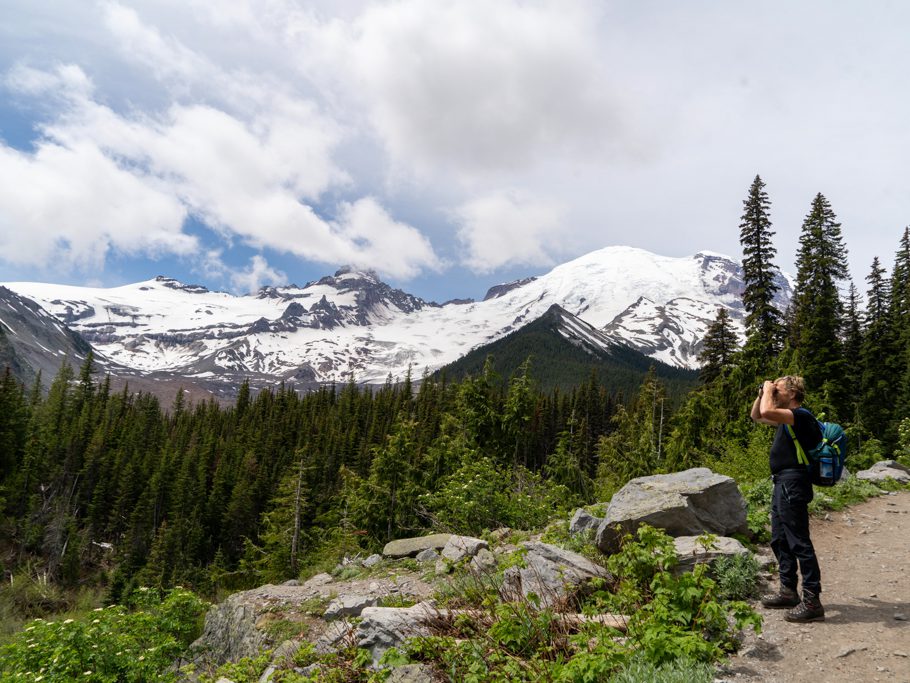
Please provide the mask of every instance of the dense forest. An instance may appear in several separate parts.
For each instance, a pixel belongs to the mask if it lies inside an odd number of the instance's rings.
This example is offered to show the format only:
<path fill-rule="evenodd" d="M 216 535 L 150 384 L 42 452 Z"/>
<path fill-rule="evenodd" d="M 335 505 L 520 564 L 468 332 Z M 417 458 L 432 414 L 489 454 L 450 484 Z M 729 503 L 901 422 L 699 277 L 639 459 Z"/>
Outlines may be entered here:
<path fill-rule="evenodd" d="M 112 602 L 137 585 L 184 585 L 205 593 L 288 578 L 355 553 L 373 551 L 392 538 L 438 529 L 473 533 L 500 525 L 528 528 L 571 506 L 605 500 L 630 477 L 703 465 L 745 480 L 765 476 L 771 431 L 754 427 L 747 414 L 760 380 L 791 373 L 806 377 L 809 409 L 846 427 L 851 440 L 851 468 L 889 454 L 910 438 L 910 230 L 904 230 L 890 274 L 876 258 L 867 278 L 866 306 L 849 277 L 842 228 L 824 195 L 813 198 L 800 236 L 795 296 L 786 312 L 773 308 L 775 260 L 769 198 L 757 176 L 746 197 L 740 230 L 745 278 L 746 339 L 738 340 L 723 309 L 707 332 L 700 385 L 674 410 L 663 381 L 652 371 L 633 397 L 608 393 L 595 372 L 573 389 L 542 391 L 531 378 L 527 361 L 508 378 L 497 377 L 489 360 L 482 371 L 454 382 L 435 376 L 367 390 L 349 383 L 302 395 L 284 385 L 252 395 L 247 385 L 230 408 L 209 401 L 187 406 L 181 393 L 169 406 L 150 395 L 111 391 L 108 380 L 96 375 L 91 356 L 81 368 L 64 367 L 45 391 L 40 378 L 30 387 L 20 385 L 8 370 L 0 381 L 0 565 L 6 576 L 36 575 L 65 587 L 88 585 L 103 588 Z"/>

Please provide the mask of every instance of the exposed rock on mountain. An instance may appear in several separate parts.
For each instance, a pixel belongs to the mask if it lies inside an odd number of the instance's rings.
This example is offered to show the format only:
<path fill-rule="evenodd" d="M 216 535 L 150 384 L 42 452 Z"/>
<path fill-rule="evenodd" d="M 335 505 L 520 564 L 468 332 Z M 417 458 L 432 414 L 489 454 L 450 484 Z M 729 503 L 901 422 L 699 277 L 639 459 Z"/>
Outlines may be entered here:
<path fill-rule="evenodd" d="M 618 342 L 676 367 L 694 369 L 703 334 L 720 306 L 727 308 L 738 330 L 742 330 L 742 274 L 738 262 L 706 251 L 687 258 L 661 257 L 639 249 L 611 246 L 559 266 L 544 275 L 492 287 L 483 302 L 454 300 L 440 307 L 382 282 L 375 273 L 347 268 L 303 286 L 265 287 L 252 295 L 236 296 L 164 277 L 123 287 L 102 289 L 33 283 L 10 283 L 8 289 L 34 300 L 92 344 L 99 355 L 141 374 L 158 373 L 221 384 L 227 392 L 244 376 L 263 384 L 285 381 L 328 382 L 333 381 L 384 382 L 389 375 L 400 380 L 411 367 L 418 375 L 425 368 L 433 371 L 540 318 L 555 304 L 611 341 Z M 789 282 L 780 278 L 779 306 L 784 307 L 790 296 Z M 587 328 L 572 341 L 589 348 Z"/>

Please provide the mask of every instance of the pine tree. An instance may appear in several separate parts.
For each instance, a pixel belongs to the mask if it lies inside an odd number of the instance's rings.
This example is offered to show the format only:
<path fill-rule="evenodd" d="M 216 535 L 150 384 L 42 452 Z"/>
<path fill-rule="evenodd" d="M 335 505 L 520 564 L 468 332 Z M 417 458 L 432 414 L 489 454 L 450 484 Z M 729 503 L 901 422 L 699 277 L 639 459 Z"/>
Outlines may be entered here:
<path fill-rule="evenodd" d="M 742 297 L 746 313 L 746 341 L 744 349 L 744 362 L 749 364 L 756 375 L 764 375 L 783 346 L 784 332 L 782 316 L 774 304 L 774 298 L 779 289 L 774 278 L 780 274 L 773 262 L 776 252 L 771 239 L 774 234 L 769 216 L 770 202 L 767 194 L 764 190 L 765 184 L 757 174 L 746 198 L 740 225 L 740 239 L 744 256 L 742 264 L 745 289 Z"/>
<path fill-rule="evenodd" d="M 844 382 L 847 388 L 849 421 L 855 424 L 859 417 L 858 411 L 861 403 L 863 368 L 862 348 L 863 338 L 864 317 L 860 308 L 859 294 L 852 280 L 849 285 L 843 343 L 845 366 Z"/>
<path fill-rule="evenodd" d="M 885 270 L 880 264 L 879 259 L 875 256 L 869 276 L 865 279 L 869 285 L 867 299 L 866 324 L 861 351 L 862 364 L 863 368 L 861 386 L 862 397 L 860 410 L 863 426 L 879 439 L 884 438 L 896 389 L 894 359 L 895 344 L 889 309 L 890 296 L 889 283 L 884 279 Z"/>
<path fill-rule="evenodd" d="M 734 355 L 737 349 L 737 341 L 730 317 L 725 308 L 719 306 L 715 320 L 707 329 L 699 359 L 702 364 L 700 378 L 703 384 L 707 384 L 715 380 L 732 366 Z"/>
<path fill-rule="evenodd" d="M 895 343 L 896 360 L 895 369 L 901 379 L 896 398 L 894 416 L 897 422 L 906 417 L 910 417 L 910 227 L 906 227 L 902 235 L 891 278 L 891 298 L 890 313 Z"/>
<path fill-rule="evenodd" d="M 843 326 L 844 313 L 838 285 L 848 278 L 847 253 L 842 239 L 841 226 L 825 197 L 820 192 L 814 199 L 803 224 L 797 259 L 797 289 L 795 297 L 794 336 L 797 341 L 796 357 L 810 391 L 828 393 L 839 411 L 844 408 L 846 399 L 842 380 L 844 359 L 839 333 Z"/>

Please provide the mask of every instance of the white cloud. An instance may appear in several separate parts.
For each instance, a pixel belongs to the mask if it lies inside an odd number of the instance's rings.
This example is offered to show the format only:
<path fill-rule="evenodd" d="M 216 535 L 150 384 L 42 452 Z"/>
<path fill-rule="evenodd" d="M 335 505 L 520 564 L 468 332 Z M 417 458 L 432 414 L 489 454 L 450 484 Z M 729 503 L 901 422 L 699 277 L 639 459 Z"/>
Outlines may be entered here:
<path fill-rule="evenodd" d="M 519 191 L 494 193 L 465 203 L 454 214 L 458 226 L 458 237 L 467 248 L 467 254 L 464 261 L 467 266 L 478 272 L 489 272 L 504 266 L 521 265 L 551 265 L 553 261 L 548 252 L 557 250 L 566 230 L 564 212 L 555 202 L 536 199 Z"/>
<path fill-rule="evenodd" d="M 337 223 L 339 232 L 353 245 L 350 261 L 351 265 L 370 267 L 395 278 L 405 280 L 416 276 L 424 269 L 440 270 L 442 266 L 428 239 L 415 228 L 405 223 L 396 221 L 372 198 L 364 198 L 352 203 L 346 203 L 341 206 Z"/>
<path fill-rule="evenodd" d="M 44 141 L 33 154 L 23 153 L 4 145 L 0 145 L 0 220 L 0 258 L 10 263 L 40 267 L 51 265 L 62 270 L 76 269 L 85 270 L 101 268 L 110 249 L 132 254 L 191 254 L 197 246 L 194 238 L 181 232 L 186 208 L 170 194 L 157 189 L 142 177 L 123 169 L 91 144 L 62 145 Z"/>
<path fill-rule="evenodd" d="M 231 272 L 231 282 L 235 289 L 244 292 L 254 292 L 265 284 L 285 284 L 288 280 L 286 275 L 282 272 L 271 268 L 264 257 L 260 255 L 254 255 L 245 269 Z"/>
<path fill-rule="evenodd" d="M 521 169 L 530 163 L 545 162 L 554 155 L 590 158 L 618 146 L 624 124 L 621 103 L 605 85 L 605 68 L 598 54 L 594 5 L 582 2 L 573 3 L 464 0 L 427 3 L 422 0 L 402 0 L 368 5 L 352 22 L 322 21 L 301 14 L 291 24 L 298 44 L 319 47 L 302 53 L 301 68 L 315 78 L 341 78 L 348 97 L 358 94 L 378 135 L 396 163 L 421 172 L 447 170 L 464 173 Z"/>

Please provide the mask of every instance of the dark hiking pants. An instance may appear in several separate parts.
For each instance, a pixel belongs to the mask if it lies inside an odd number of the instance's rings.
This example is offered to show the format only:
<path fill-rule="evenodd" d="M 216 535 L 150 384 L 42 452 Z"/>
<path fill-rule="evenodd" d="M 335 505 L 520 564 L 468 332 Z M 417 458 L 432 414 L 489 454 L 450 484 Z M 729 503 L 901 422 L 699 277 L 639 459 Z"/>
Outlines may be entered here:
<path fill-rule="evenodd" d="M 821 576 L 818 561 L 810 538 L 808 505 L 814 496 L 811 481 L 805 470 L 785 470 L 773 476 L 774 485 L 771 512 L 771 547 L 778 562 L 781 585 L 796 590 L 798 581 L 797 564 L 802 578 L 803 595 L 819 596 L 821 590 Z"/>

